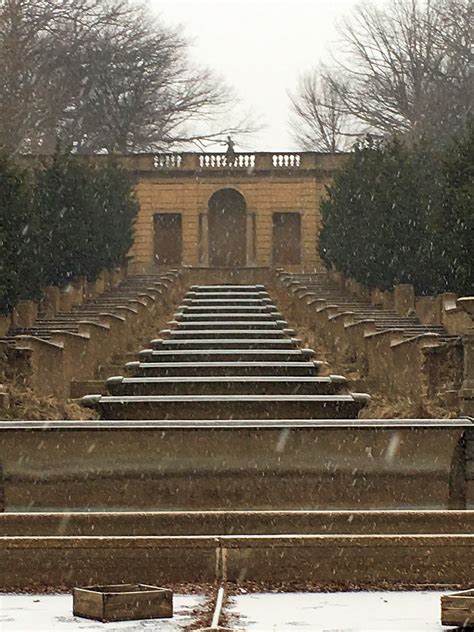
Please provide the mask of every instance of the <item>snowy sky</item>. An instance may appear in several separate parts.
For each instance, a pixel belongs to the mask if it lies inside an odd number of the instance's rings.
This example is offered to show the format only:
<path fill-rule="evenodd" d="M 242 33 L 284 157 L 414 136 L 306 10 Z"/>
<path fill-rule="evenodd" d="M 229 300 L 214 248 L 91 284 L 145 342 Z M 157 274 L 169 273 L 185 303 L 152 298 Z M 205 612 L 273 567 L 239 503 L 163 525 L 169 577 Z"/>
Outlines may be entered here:
<path fill-rule="evenodd" d="M 192 42 L 192 55 L 195 60 L 213 69 L 235 88 L 246 111 L 250 111 L 266 127 L 256 135 L 238 141 L 237 150 L 282 150 L 295 149 L 289 129 L 289 106 L 287 91 L 295 89 L 300 74 L 316 65 L 319 60 L 330 60 L 329 49 L 334 50 L 339 37 L 335 28 L 336 22 L 349 13 L 357 0 L 148 0 L 168 25 L 182 25 L 185 33 Z M 372 0 L 379 6 L 391 0 Z"/>

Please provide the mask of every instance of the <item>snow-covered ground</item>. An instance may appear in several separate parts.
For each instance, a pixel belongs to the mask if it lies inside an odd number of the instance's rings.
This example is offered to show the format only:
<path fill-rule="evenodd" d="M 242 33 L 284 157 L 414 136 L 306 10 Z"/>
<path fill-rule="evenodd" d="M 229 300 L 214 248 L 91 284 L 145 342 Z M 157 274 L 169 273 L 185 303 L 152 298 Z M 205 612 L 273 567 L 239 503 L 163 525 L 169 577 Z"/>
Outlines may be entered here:
<path fill-rule="evenodd" d="M 0 632 L 70 632 L 83 631 L 94 632 L 98 631 L 107 632 L 180 632 L 193 621 L 192 609 L 204 602 L 204 596 L 174 594 L 174 619 L 160 619 L 111 623 L 103 623 L 72 616 L 72 595 L 22 595 L 0 594 Z"/>
<path fill-rule="evenodd" d="M 443 593 L 431 592 L 382 592 L 316 593 L 246 594 L 235 597 L 230 612 L 239 616 L 239 628 L 251 632 L 358 632 L 381 631 L 440 632 L 454 629 L 450 627 L 443 627 L 440 622 L 440 598 Z"/>

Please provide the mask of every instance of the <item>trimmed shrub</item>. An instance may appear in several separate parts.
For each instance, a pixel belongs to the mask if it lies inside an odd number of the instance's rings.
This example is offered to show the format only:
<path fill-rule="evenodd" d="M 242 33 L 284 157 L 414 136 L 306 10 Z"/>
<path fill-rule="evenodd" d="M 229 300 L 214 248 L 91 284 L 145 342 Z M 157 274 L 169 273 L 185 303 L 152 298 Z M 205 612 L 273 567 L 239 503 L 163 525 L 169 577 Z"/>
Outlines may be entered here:
<path fill-rule="evenodd" d="M 87 159 L 58 152 L 48 164 L 29 173 L 21 169 L 6 156 L 0 157 L 0 211 L 2 218 L 0 233 L 0 311 L 8 313 L 20 299 L 40 297 L 42 287 L 49 285 L 64 285 L 80 275 L 94 281 L 103 269 L 111 269 L 125 262 L 133 240 L 133 225 L 138 206 L 128 174 L 112 159 Z"/>
<path fill-rule="evenodd" d="M 385 290 L 399 283 L 412 283 L 418 294 L 433 294 L 449 290 L 464 293 L 472 291 L 472 254 L 469 258 L 469 236 L 472 232 L 472 141 L 468 136 L 446 148 L 431 142 L 422 141 L 410 147 L 397 140 L 374 142 L 370 137 L 356 147 L 345 168 L 337 174 L 321 207 L 323 223 L 319 246 L 323 261 L 362 283 Z"/>
<path fill-rule="evenodd" d="M 20 299 L 34 299 L 39 297 L 41 282 L 41 268 L 39 251 L 38 230 L 37 219 L 34 211 L 33 188 L 29 173 L 10 160 L 6 153 L 0 153 L 0 313 L 5 314 L 11 311 Z"/>
<path fill-rule="evenodd" d="M 474 122 L 471 122 L 465 135 L 455 140 L 453 144 L 449 147 L 445 157 L 446 191 L 441 215 L 438 219 L 437 228 L 439 236 L 440 249 L 443 254 L 445 261 L 446 287 L 460 294 L 472 294 L 474 290 L 474 140 Z"/>

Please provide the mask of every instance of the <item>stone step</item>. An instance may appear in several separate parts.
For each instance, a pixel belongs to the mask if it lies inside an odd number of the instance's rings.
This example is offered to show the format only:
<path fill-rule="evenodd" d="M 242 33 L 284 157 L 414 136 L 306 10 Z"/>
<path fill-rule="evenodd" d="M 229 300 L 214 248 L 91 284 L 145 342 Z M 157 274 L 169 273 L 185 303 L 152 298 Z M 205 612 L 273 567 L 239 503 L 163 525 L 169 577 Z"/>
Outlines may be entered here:
<path fill-rule="evenodd" d="M 27 328 L 16 328 L 11 330 L 11 336 L 27 335 L 32 336 L 43 334 L 49 334 L 55 330 L 61 331 L 78 332 L 79 323 L 74 324 L 74 323 L 69 324 L 65 323 L 60 323 L 56 325 L 54 323 L 50 326 L 35 327 Z"/>
<path fill-rule="evenodd" d="M 91 393 L 96 393 L 106 395 L 108 391 L 106 384 L 103 380 L 90 380 L 78 381 L 72 380 L 70 388 L 70 398 L 74 399 L 78 399 L 83 397 Z"/>
<path fill-rule="evenodd" d="M 160 331 L 160 336 L 167 339 L 171 338 L 175 340 L 202 339 L 208 339 L 212 338 L 213 340 L 230 338 L 237 339 L 246 339 L 259 340 L 283 338 L 290 337 L 294 337 L 296 331 L 288 328 L 279 330 L 271 329 L 257 329 L 253 330 L 249 329 L 209 329 L 205 328 L 201 329 L 194 329 L 184 330 L 175 328 Z"/>
<path fill-rule="evenodd" d="M 355 419 L 370 399 L 368 395 L 353 393 L 349 395 L 213 395 L 171 396 L 112 396 L 90 395 L 81 399 L 81 404 L 98 412 L 101 419 L 107 420 L 118 419 L 125 420 L 194 419 L 243 419 L 247 420 L 260 419 Z"/>
<path fill-rule="evenodd" d="M 264 285 L 243 285 L 224 284 L 220 285 L 193 285 L 190 287 L 190 291 L 207 292 L 219 292 L 223 291 L 228 292 L 259 292 L 263 291 L 266 292 L 266 289 Z"/>
<path fill-rule="evenodd" d="M 221 349 L 247 349 L 251 350 L 256 349 L 295 349 L 301 341 L 296 338 L 283 337 L 279 339 L 274 338 L 262 339 L 236 338 L 238 339 L 230 338 L 188 339 L 184 340 L 176 339 L 156 339 L 151 341 L 151 346 L 157 350 L 176 350 L 186 349 L 193 350 L 210 349 L 214 350 Z"/>
<path fill-rule="evenodd" d="M 418 335 L 426 333 L 436 334 L 440 336 L 446 335 L 445 329 L 440 328 L 420 327 L 393 325 L 387 324 L 389 325 L 384 325 L 383 329 L 388 328 L 400 328 L 405 334 L 409 334 Z M 377 330 L 381 327 L 377 326 Z"/>
<path fill-rule="evenodd" d="M 273 322 L 278 321 L 282 321 L 282 315 L 278 312 L 271 313 L 269 312 L 250 312 L 246 313 L 238 312 L 222 312 L 218 314 L 214 312 L 191 313 L 187 312 L 177 312 L 175 315 L 175 320 L 182 322 L 202 322 L 206 321 L 211 322 L 217 322 L 220 320 L 225 322 L 238 321 L 238 322 L 247 320 L 252 322 L 261 321 L 268 321 Z"/>
<path fill-rule="evenodd" d="M 145 288 L 127 291 L 109 293 L 96 297 L 90 301 L 90 304 L 95 305 L 103 303 L 114 302 L 121 300 L 126 300 L 131 301 L 135 300 L 146 299 L 150 297 L 159 296 L 167 288 L 161 287 L 151 287 L 149 288 Z"/>
<path fill-rule="evenodd" d="M 108 311 L 102 308 L 99 310 L 92 310 L 72 312 L 65 314 L 59 314 L 55 317 L 51 319 L 39 319 L 35 322 L 35 326 L 50 326 L 60 323 L 66 324 L 71 323 L 77 323 L 82 320 L 90 320 L 92 319 L 99 320 L 99 315 Z"/>
<path fill-rule="evenodd" d="M 91 305 L 99 305 L 104 307 L 125 304 L 135 301 L 140 301 L 142 296 L 136 295 L 132 298 L 120 297 L 122 296 L 114 297 L 110 297 L 110 298 L 94 302 L 91 302 Z"/>
<path fill-rule="evenodd" d="M 219 315 L 222 313 L 238 313 L 247 314 L 274 313 L 276 312 L 276 308 L 274 304 L 245 305 L 230 305 L 226 303 L 219 305 L 206 305 L 182 304 L 179 309 L 182 313 L 191 314 L 212 313 Z"/>
<path fill-rule="evenodd" d="M 298 362 L 309 360 L 313 357 L 314 353 L 313 349 L 296 349 L 280 350 L 276 349 L 250 350 L 230 348 L 232 349 L 178 350 L 161 350 L 145 349 L 139 352 L 139 357 L 142 362 L 192 362 L 207 361 L 224 362 L 229 361 L 256 362 L 260 361 L 273 362 Z"/>
<path fill-rule="evenodd" d="M 198 297 L 184 297 L 182 304 L 188 306 L 205 306 L 211 308 L 223 306 L 237 306 L 260 307 L 268 305 L 275 306 L 271 298 L 254 298 L 256 299 L 248 298 L 212 298 L 210 299 Z"/>
<path fill-rule="evenodd" d="M 285 362 L 242 362 L 238 361 L 230 362 L 148 362 L 132 361 L 125 365 L 128 374 L 138 377 L 193 376 L 201 377 L 213 376 L 316 376 L 325 364 L 321 361 Z"/>
<path fill-rule="evenodd" d="M 125 360 L 120 362 L 107 364 L 98 368 L 96 374 L 98 379 L 102 380 L 104 392 L 104 395 L 106 391 L 105 384 L 105 380 L 112 375 L 118 375 L 126 371 L 126 364 Z M 95 391 L 89 390 L 88 392 L 76 397 L 81 397 Z"/>
<path fill-rule="evenodd" d="M 403 317 L 399 316 L 395 313 L 389 312 L 384 312 L 383 310 L 365 309 L 349 309 L 358 317 L 362 317 L 362 316 L 366 318 L 371 317 L 381 320 L 385 320 L 397 322 L 402 322 L 415 324 L 418 322 L 417 319 L 410 317 Z"/>
<path fill-rule="evenodd" d="M 232 300 L 237 299 L 257 299 L 255 298 L 264 299 L 269 299 L 270 295 L 266 291 L 252 292 L 230 292 L 226 291 L 216 292 L 208 292 L 188 291 L 184 298 L 194 298 L 217 299 L 225 299 L 227 298 Z"/>
<path fill-rule="evenodd" d="M 34 326 L 39 328 L 43 327 L 52 328 L 58 325 L 64 325 L 77 324 L 81 321 L 87 320 L 100 322 L 102 313 L 103 314 L 111 313 L 115 308 L 106 310 L 108 309 L 102 309 L 95 311 L 93 310 L 85 312 L 75 312 L 68 315 L 60 316 L 56 318 L 47 320 L 43 319 L 35 321 Z"/>
<path fill-rule="evenodd" d="M 283 394 L 304 394 L 313 395 L 320 394 L 333 395 L 341 392 L 347 385 L 347 380 L 342 376 L 314 377 L 282 377 L 257 375 L 253 376 L 246 376 L 211 377 L 198 377 L 194 376 L 172 377 L 130 378 L 119 376 L 112 377 L 107 380 L 107 391 L 112 395 L 167 395 L 174 394 L 185 395 L 250 394 L 254 395 Z M 92 383 L 89 391 L 81 392 L 80 397 L 89 393 L 96 393 L 105 394 L 103 390 L 94 390 Z"/>
<path fill-rule="evenodd" d="M 109 304 L 104 306 L 102 305 L 88 305 L 87 311 L 79 310 L 71 312 L 71 318 L 75 318 L 79 319 L 84 315 L 89 315 L 93 317 L 98 314 L 105 313 L 114 313 L 118 309 L 120 315 L 120 309 L 123 305 L 128 306 L 131 305 L 120 304 L 118 303 L 113 305 Z M 131 307 L 133 308 L 133 304 Z"/>
<path fill-rule="evenodd" d="M 170 321 L 167 324 L 173 327 L 173 331 L 188 331 L 212 328 L 216 330 L 219 329 L 223 330 L 237 328 L 241 330 L 259 330 L 280 331 L 286 328 L 289 323 L 285 320 L 273 320 L 269 319 L 263 320 L 233 320 L 229 321 L 225 320 L 191 320 L 188 319 L 179 321 L 176 320 Z"/>

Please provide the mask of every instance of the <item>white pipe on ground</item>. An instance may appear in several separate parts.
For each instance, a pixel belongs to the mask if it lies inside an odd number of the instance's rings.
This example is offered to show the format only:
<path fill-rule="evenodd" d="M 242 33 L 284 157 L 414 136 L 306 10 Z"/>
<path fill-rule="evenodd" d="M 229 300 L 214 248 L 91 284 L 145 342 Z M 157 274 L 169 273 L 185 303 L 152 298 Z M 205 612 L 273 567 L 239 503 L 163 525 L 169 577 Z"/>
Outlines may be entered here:
<path fill-rule="evenodd" d="M 218 591 L 217 595 L 215 608 L 211 624 L 211 630 L 217 630 L 219 627 L 219 621 L 221 614 L 223 604 L 224 594 L 224 588 L 225 587 L 221 586 Z"/>

